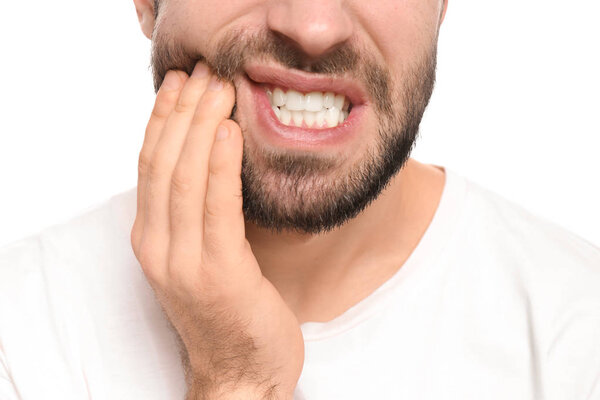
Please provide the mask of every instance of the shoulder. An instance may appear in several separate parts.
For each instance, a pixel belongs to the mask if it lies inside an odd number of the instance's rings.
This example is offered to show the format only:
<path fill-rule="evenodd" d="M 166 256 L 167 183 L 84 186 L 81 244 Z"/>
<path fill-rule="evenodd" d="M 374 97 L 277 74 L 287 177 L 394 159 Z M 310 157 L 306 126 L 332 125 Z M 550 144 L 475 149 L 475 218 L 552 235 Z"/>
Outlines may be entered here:
<path fill-rule="evenodd" d="M 518 274 L 526 285 L 532 288 L 541 287 L 554 293 L 555 297 L 562 298 L 571 296 L 580 298 L 589 297 L 600 303 L 600 248 L 564 228 L 505 198 L 473 182 L 466 181 L 466 193 L 463 214 L 463 229 L 475 251 L 501 261 L 504 267 Z"/>
<path fill-rule="evenodd" d="M 81 211 L 68 219 L 47 227 L 35 234 L 19 239 L 0 247 L 0 273 L 11 273 L 15 268 L 10 266 L 18 265 L 24 268 L 28 265 L 36 264 L 44 256 L 75 254 L 85 250 L 87 255 L 96 248 L 101 248 L 105 243 L 120 239 L 132 225 L 135 214 L 135 188 L 117 194 L 101 201 Z"/>
<path fill-rule="evenodd" d="M 596 309 L 600 314 L 600 249 L 577 235 L 507 199 L 500 195 L 462 177 L 454 177 L 464 188 L 464 199 L 458 225 L 451 239 L 454 260 L 464 264 L 459 270 L 484 281 L 491 289 L 503 287 L 510 288 L 515 295 L 530 303 L 536 315 L 551 324 L 576 309 Z"/>
<path fill-rule="evenodd" d="M 128 250 L 132 193 L 127 191 L 100 202 L 67 220 L 46 228 L 36 234 L 13 242 L 0 248 L 0 351 L 7 367 L 14 378 L 33 376 L 42 387 L 61 389 L 66 382 L 70 385 L 71 381 L 61 381 L 68 375 L 57 360 L 79 362 L 73 349 L 84 343 L 88 334 L 95 334 L 84 330 L 94 325 L 93 314 L 101 315 L 95 303 L 105 307 L 112 297 L 102 297 L 107 288 L 116 286 L 117 269 L 126 270 L 129 257 Z M 55 375 L 44 375 L 43 371 L 53 370 Z"/>
<path fill-rule="evenodd" d="M 461 177 L 459 177 L 464 183 L 466 193 L 463 211 L 463 228 L 469 232 L 470 239 L 482 245 L 486 242 L 502 250 L 507 250 L 506 255 L 514 261 L 520 263 L 535 262 L 543 264 L 539 266 L 543 271 L 548 272 L 552 268 L 568 270 L 572 273 L 578 271 L 600 277 L 600 248 L 586 240 L 551 221 L 536 214 L 534 210 L 529 210 L 478 184 Z"/>
<path fill-rule="evenodd" d="M 584 239 L 506 198 L 462 177 L 458 177 L 466 188 L 459 226 L 452 239 L 457 249 L 453 261 L 463 263 L 456 271 L 466 271 L 463 277 L 475 277 L 480 287 L 477 293 L 498 298 L 490 304 L 510 304 L 526 323 L 529 340 L 535 361 L 533 365 L 540 373 L 549 399 L 576 398 L 596 398 L 600 389 L 595 383 L 600 375 L 600 249 Z M 506 310 L 500 305 L 496 311 Z M 489 312 L 495 312 L 491 306 Z"/>
<path fill-rule="evenodd" d="M 148 383 L 157 394 L 172 390 L 178 393 L 183 389 L 177 355 L 177 343 L 131 249 L 130 234 L 136 211 L 136 194 L 134 189 L 113 196 L 61 223 L 48 227 L 37 234 L 14 242 L 0 249 L 0 380 L 11 380 L 24 398 L 40 398 L 41 391 L 66 398 L 85 398 L 92 391 L 103 398 L 143 398 L 142 390 L 148 393 Z M 125 382 L 145 382 L 142 386 L 115 383 L 115 375 Z M 158 374 L 166 379 L 152 381 L 151 376 Z"/>
<path fill-rule="evenodd" d="M 69 284 L 85 275 L 89 277 L 89 271 L 106 266 L 118 261 L 122 264 L 124 257 L 129 258 L 129 236 L 134 216 L 136 204 L 135 189 L 130 189 L 102 201 L 80 212 L 69 219 L 48 227 L 33 235 L 15 241 L 0 248 L 0 304 L 19 303 L 18 299 L 24 299 L 21 305 L 31 304 L 29 299 L 45 295 L 50 296 L 49 289 L 59 290 L 61 295 L 68 295 L 62 289 L 70 290 Z M 7 312 L 8 307 L 0 307 L 0 314 Z"/>

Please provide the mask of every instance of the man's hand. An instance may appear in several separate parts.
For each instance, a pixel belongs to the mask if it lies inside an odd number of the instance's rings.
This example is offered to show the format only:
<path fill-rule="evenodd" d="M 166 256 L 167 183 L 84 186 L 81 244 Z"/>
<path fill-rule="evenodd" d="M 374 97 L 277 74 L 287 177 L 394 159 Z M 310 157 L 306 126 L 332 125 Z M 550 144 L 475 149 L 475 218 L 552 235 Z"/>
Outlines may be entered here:
<path fill-rule="evenodd" d="M 304 348 L 302 335 L 297 319 L 271 283 L 264 277 L 245 237 L 240 178 L 243 142 L 240 127 L 228 118 L 236 98 L 232 84 L 219 82 L 202 63 L 198 63 L 190 78 L 182 71 L 169 71 L 158 93 L 140 154 L 136 217 L 131 234 L 132 247 L 167 316 L 177 331 L 187 352 L 189 399 L 222 398 L 291 398 L 304 363 Z"/>

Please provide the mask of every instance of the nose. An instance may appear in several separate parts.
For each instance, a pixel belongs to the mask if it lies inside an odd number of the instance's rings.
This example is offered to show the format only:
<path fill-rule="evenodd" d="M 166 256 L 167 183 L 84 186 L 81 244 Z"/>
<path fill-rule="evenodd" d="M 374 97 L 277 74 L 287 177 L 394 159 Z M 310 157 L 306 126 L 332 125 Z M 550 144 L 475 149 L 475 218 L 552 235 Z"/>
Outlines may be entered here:
<path fill-rule="evenodd" d="M 269 28 L 289 41 L 310 57 L 316 58 L 330 52 L 347 40 L 352 35 L 352 20 L 342 6 L 343 0 L 273 0 L 268 12 L 267 23 Z"/>

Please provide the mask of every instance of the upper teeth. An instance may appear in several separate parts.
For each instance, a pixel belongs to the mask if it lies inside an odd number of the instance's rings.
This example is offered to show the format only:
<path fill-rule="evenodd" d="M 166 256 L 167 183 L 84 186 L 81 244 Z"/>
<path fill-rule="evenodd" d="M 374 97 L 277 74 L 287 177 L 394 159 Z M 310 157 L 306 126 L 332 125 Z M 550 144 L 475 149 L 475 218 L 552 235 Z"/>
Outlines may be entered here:
<path fill-rule="evenodd" d="M 278 87 L 273 90 L 265 89 L 274 112 L 277 117 L 283 124 L 288 125 L 302 126 L 319 128 L 325 126 L 331 128 L 336 126 L 344 122 L 348 116 L 349 102 L 344 95 L 338 94 L 331 92 L 312 92 L 304 94 L 294 90 L 289 90 L 285 92 Z"/>

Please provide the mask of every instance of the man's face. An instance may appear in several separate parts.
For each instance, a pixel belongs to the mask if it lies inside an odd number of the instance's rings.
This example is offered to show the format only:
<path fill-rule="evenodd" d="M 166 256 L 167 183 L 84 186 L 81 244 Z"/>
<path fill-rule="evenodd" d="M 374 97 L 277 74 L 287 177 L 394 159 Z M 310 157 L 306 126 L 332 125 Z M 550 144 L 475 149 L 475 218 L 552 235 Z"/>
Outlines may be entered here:
<path fill-rule="evenodd" d="M 152 66 L 157 89 L 168 69 L 180 69 L 190 73 L 197 60 L 204 60 L 218 75 L 233 82 L 236 89 L 236 105 L 231 117 L 240 124 L 244 137 L 244 158 L 242 168 L 244 211 L 247 220 L 269 229 L 316 233 L 333 229 L 354 217 L 376 198 L 409 157 L 423 112 L 429 100 L 434 83 L 436 46 L 443 5 L 442 0 L 217 0 L 159 0 L 153 36 Z"/>

